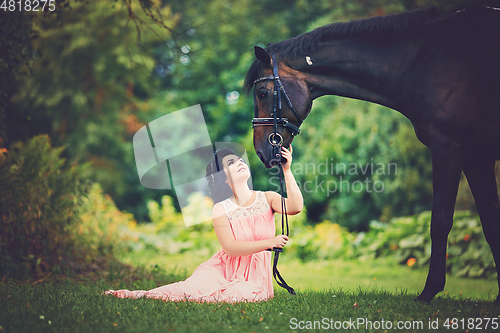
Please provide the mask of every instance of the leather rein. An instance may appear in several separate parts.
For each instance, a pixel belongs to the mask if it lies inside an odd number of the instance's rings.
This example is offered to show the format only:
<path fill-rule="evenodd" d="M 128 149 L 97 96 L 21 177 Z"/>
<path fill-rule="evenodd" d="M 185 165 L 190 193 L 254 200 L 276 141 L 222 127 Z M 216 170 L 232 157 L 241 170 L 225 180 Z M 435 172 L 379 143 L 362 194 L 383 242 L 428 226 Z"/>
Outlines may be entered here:
<path fill-rule="evenodd" d="M 273 110 L 271 114 L 272 118 L 252 118 L 252 128 L 259 126 L 273 126 L 274 131 L 269 135 L 268 140 L 273 147 L 273 153 L 278 159 L 278 166 L 280 170 L 280 188 L 282 215 L 282 235 L 285 235 L 285 223 L 286 225 L 286 235 L 289 236 L 289 228 L 284 195 L 286 188 L 283 172 L 283 167 L 281 163 L 281 147 L 283 143 L 283 137 L 278 131 L 278 125 L 290 130 L 292 136 L 298 135 L 300 132 L 299 126 L 302 124 L 303 120 L 293 106 L 280 79 L 278 71 L 278 64 L 275 55 L 272 55 L 273 69 L 273 76 L 266 76 L 256 79 L 253 83 L 254 85 L 259 82 L 267 80 L 274 80 L 273 97 Z M 289 286 L 282 277 L 277 268 L 279 255 L 283 250 L 283 248 L 266 249 L 274 252 L 273 275 L 278 285 L 284 288 L 292 295 L 296 294 L 293 288 Z M 298 126 L 291 124 L 287 118 L 283 118 L 282 113 L 282 105 L 281 96 L 283 96 L 290 109 L 299 122 Z"/>

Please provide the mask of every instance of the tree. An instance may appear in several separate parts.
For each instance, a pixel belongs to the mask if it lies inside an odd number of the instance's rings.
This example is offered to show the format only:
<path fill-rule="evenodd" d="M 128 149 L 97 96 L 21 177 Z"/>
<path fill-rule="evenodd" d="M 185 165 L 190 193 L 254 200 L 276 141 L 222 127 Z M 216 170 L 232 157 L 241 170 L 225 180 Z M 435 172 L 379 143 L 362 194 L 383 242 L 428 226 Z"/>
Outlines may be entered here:
<path fill-rule="evenodd" d="M 364 1 L 328 0 L 309 2 L 303 0 L 285 1 L 214 0 L 201 2 L 193 0 L 163 4 L 149 0 L 84 2 L 64 0 L 58 2 L 59 15 L 34 15 L 24 12 L 0 21 L 2 44 L 11 43 L 7 50 L 11 60 L 0 62 L 0 74 L 7 73 L 0 87 L 4 90 L 0 97 L 0 133 L 5 147 L 16 141 L 23 140 L 40 133 L 48 133 L 55 146 L 65 145 L 64 155 L 72 162 L 91 161 L 93 166 L 86 176 L 102 184 L 104 191 L 112 195 L 119 208 L 133 212 L 139 220 L 147 217 L 146 203 L 149 198 L 159 199 L 165 192 L 145 189 L 139 184 L 131 144 L 132 135 L 145 124 L 167 113 L 201 103 L 212 141 L 236 141 L 244 144 L 248 151 L 256 189 L 273 189 L 270 179 L 275 173 L 265 169 L 253 152 L 250 124 L 253 112 L 253 100 L 241 94 L 241 88 L 246 71 L 254 58 L 252 46 L 276 42 L 328 23 L 395 13 L 436 5 L 446 11 L 481 1 L 393 0 Z M 316 209 L 308 209 L 312 221 L 318 220 L 327 208 L 324 200 L 308 202 Z M 376 218 L 388 203 L 372 203 L 378 208 L 366 216 Z M 322 103 L 315 103 L 315 114 L 336 113 L 334 109 L 322 110 Z M 296 147 L 296 163 L 306 154 L 298 143 Z M 298 142 L 305 136 L 311 121 L 307 120 Z M 364 113 L 362 104 L 350 104 L 349 108 L 362 107 L 358 112 Z M 397 207 L 392 213 L 404 212 Z M 23 70 L 30 75 L 19 76 Z"/>
<path fill-rule="evenodd" d="M 149 22 L 144 11 L 138 10 L 139 3 L 132 3 L 132 7 L 109 0 L 90 3 L 76 2 L 58 18 L 50 15 L 33 16 L 33 30 L 39 32 L 37 37 L 30 44 L 40 57 L 31 63 L 31 75 L 17 77 L 18 90 L 11 103 L 26 116 L 12 114 L 7 117 L 6 137 L 11 141 L 22 140 L 39 133 L 49 133 L 55 146 L 66 145 L 65 156 L 72 162 L 92 161 L 87 177 L 102 184 L 106 191 L 113 195 L 123 195 L 130 189 L 128 178 L 137 177 L 130 140 L 135 131 L 143 125 L 138 121 L 136 113 L 147 112 L 147 103 L 141 99 L 143 92 L 151 93 L 155 88 L 155 82 L 149 79 L 156 62 L 150 51 L 152 44 L 171 39 L 171 32 L 156 22 Z M 165 18 L 163 24 L 174 27 L 179 19 L 172 15 L 168 7 L 160 7 L 158 12 Z"/>

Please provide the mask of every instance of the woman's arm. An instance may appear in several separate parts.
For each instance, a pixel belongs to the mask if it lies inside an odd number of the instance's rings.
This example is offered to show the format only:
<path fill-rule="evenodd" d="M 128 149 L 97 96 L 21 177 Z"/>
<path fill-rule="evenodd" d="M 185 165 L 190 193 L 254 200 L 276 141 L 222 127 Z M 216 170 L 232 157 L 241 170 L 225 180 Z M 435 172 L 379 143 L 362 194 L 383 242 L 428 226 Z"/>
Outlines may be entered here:
<path fill-rule="evenodd" d="M 303 206 L 303 197 L 301 193 L 300 189 L 291 171 L 292 154 L 293 150 L 292 146 L 290 144 L 290 151 L 282 146 L 282 155 L 287 161 L 283 166 L 283 171 L 285 180 L 287 195 L 285 202 L 287 214 L 292 215 L 298 214 L 302 210 Z M 275 212 L 282 213 L 281 202 L 281 196 L 277 193 L 272 191 L 268 191 L 265 193 L 268 201 L 271 207 Z"/>
<path fill-rule="evenodd" d="M 282 248 L 287 242 L 289 238 L 285 235 L 280 235 L 270 239 L 255 241 L 238 241 L 234 239 L 234 236 L 224 209 L 221 203 L 217 203 L 213 209 L 213 226 L 218 239 L 222 247 L 227 255 L 233 257 L 250 255 L 257 252 L 263 251 L 267 249 L 275 247 Z"/>

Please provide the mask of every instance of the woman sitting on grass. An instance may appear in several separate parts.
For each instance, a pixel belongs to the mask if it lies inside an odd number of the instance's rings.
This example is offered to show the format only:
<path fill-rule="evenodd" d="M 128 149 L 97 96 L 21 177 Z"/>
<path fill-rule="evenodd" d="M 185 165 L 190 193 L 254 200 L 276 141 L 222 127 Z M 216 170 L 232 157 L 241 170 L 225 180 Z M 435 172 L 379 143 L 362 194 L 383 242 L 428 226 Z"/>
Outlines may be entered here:
<path fill-rule="evenodd" d="M 144 297 L 175 301 L 185 300 L 215 302 L 234 302 L 247 301 L 252 302 L 265 300 L 274 296 L 272 277 L 271 251 L 265 251 L 274 247 L 283 249 L 289 238 L 285 235 L 275 236 L 274 212 L 281 213 L 281 197 L 278 193 L 270 191 L 264 192 L 251 190 L 248 185 L 250 170 L 242 158 L 229 149 L 221 149 L 216 152 L 213 160 L 207 167 L 207 178 L 214 203 L 213 212 L 213 226 L 222 248 L 207 261 L 200 265 L 188 279 L 156 288 L 148 291 L 111 290 L 104 292 L 122 298 L 137 298 Z M 287 188 L 286 211 L 292 215 L 299 213 L 303 206 L 303 197 L 290 169 L 293 151 L 290 145 L 290 150 L 282 147 L 282 155 L 287 161 L 282 165 Z"/>

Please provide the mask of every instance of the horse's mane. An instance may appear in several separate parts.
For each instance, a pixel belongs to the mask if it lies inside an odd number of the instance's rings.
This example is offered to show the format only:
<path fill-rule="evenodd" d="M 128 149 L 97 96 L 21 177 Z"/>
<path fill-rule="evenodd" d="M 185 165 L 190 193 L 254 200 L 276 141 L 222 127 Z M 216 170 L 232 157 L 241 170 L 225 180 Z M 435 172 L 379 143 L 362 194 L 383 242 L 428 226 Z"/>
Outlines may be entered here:
<path fill-rule="evenodd" d="M 352 38 L 360 35 L 385 33 L 398 35 L 408 31 L 416 27 L 421 26 L 434 19 L 440 16 L 439 12 L 434 6 L 424 10 L 419 10 L 381 17 L 379 16 L 366 19 L 344 22 L 335 23 L 323 26 L 297 36 L 268 46 L 266 51 L 284 56 L 293 56 L 310 53 L 314 52 L 320 42 L 328 41 L 333 39 Z M 244 89 L 245 92 L 250 92 L 253 86 L 253 82 L 262 68 L 260 63 L 257 59 L 252 64 L 245 78 Z"/>
<path fill-rule="evenodd" d="M 401 34 L 411 29 L 424 24 L 440 16 L 440 14 L 434 6 L 424 10 L 419 10 L 392 15 L 371 17 L 371 18 L 346 22 L 334 23 L 317 28 L 307 33 L 302 34 L 290 39 L 271 45 L 268 51 L 276 53 L 285 53 L 292 56 L 309 52 L 313 52 L 320 41 L 327 41 L 333 39 L 352 38 L 360 35 L 385 33 L 394 34 Z"/>

